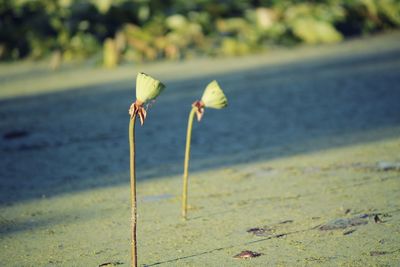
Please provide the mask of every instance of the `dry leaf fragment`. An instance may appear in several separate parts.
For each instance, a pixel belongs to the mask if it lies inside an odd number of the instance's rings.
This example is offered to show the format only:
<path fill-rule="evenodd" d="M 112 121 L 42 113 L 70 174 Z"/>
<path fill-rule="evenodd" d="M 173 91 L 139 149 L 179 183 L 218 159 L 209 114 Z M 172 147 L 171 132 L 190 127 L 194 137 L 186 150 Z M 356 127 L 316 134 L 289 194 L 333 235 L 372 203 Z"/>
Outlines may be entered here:
<path fill-rule="evenodd" d="M 247 259 L 261 256 L 263 254 L 256 252 L 254 252 L 249 250 L 245 250 L 240 253 L 234 256 L 235 259 Z"/>

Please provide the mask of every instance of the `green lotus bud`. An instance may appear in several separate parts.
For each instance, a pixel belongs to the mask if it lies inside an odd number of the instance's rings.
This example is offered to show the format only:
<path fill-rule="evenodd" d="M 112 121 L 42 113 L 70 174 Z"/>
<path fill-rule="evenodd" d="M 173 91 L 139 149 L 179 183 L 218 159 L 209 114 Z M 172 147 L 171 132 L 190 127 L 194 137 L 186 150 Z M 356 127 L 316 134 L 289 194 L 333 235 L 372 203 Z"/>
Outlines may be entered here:
<path fill-rule="evenodd" d="M 201 99 L 202 102 L 204 103 L 205 107 L 210 108 L 221 109 L 227 106 L 228 102 L 226 97 L 223 92 L 218 83 L 215 80 L 208 84 L 208 85 L 205 90 Z"/>
<path fill-rule="evenodd" d="M 156 98 L 162 91 L 165 87 L 165 85 L 159 81 L 144 73 L 138 73 L 136 81 L 136 97 L 141 103 L 145 103 Z"/>

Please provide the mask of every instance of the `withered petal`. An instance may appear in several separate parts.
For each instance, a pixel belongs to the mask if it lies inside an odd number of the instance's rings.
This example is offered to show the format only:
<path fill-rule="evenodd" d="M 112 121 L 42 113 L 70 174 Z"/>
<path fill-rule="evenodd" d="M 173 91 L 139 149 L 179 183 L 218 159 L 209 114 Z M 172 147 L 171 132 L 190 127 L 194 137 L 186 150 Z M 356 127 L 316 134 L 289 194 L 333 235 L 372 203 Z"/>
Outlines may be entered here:
<path fill-rule="evenodd" d="M 132 119 L 134 115 L 138 115 L 140 120 L 141 125 L 143 125 L 146 118 L 147 113 L 143 106 L 143 103 L 137 100 L 130 106 L 129 113 Z"/>
<path fill-rule="evenodd" d="M 196 111 L 196 116 L 198 121 L 201 121 L 202 117 L 204 114 L 204 103 L 200 100 L 195 101 L 192 105 L 193 108 L 196 108 L 195 113 Z"/>

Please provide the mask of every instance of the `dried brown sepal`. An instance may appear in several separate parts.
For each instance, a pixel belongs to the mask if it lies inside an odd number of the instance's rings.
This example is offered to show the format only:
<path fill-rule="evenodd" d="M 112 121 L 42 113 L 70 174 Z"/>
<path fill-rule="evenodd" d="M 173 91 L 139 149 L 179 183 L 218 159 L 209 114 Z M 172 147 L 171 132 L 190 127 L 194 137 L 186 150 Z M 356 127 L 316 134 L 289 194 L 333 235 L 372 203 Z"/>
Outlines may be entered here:
<path fill-rule="evenodd" d="M 141 101 L 137 100 L 130 106 L 129 111 L 129 112 L 131 119 L 135 114 L 139 116 L 140 121 L 141 125 L 143 125 L 146 118 L 147 113 L 145 107 L 144 109 L 143 104 Z"/>
<path fill-rule="evenodd" d="M 196 111 L 196 116 L 198 121 L 201 121 L 202 117 L 204 114 L 204 110 L 205 104 L 200 100 L 198 100 L 196 101 L 192 104 L 193 109 L 194 108 L 196 108 L 195 113 Z"/>

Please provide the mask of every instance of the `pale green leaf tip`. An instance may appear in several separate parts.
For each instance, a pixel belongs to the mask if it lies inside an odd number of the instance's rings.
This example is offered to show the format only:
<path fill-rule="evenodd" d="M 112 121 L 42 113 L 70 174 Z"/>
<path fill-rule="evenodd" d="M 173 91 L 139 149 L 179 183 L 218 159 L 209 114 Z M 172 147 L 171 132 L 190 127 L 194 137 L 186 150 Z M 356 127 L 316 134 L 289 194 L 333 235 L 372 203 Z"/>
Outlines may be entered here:
<path fill-rule="evenodd" d="M 225 108 L 228 104 L 227 98 L 216 80 L 214 80 L 208 84 L 205 90 L 201 99 L 202 102 L 204 103 L 205 107 L 219 109 Z"/>
<path fill-rule="evenodd" d="M 137 74 L 136 85 L 136 97 L 140 102 L 145 103 L 158 97 L 158 95 L 162 92 L 165 87 L 165 85 L 158 80 L 155 79 L 149 75 L 141 72 Z"/>

